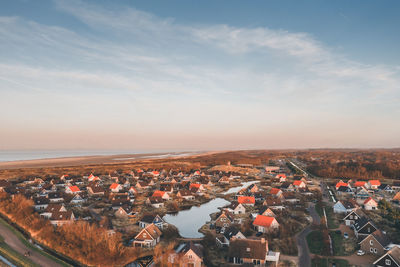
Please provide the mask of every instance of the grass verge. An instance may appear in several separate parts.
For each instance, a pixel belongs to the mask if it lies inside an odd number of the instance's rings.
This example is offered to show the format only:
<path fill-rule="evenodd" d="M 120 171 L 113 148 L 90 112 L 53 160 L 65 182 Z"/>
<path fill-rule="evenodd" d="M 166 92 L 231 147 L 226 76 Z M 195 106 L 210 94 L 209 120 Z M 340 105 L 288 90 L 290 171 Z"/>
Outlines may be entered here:
<path fill-rule="evenodd" d="M 17 266 L 41 266 L 39 265 L 34 263 L 33 261 L 17 252 L 10 247 L 5 243 L 1 241 L 0 244 L 0 255 L 1 255 L 12 263 L 16 265 Z"/>
<path fill-rule="evenodd" d="M 340 259 L 322 258 L 313 258 L 311 262 L 311 267 L 327 267 L 332 266 L 333 263 L 337 264 L 336 265 L 336 267 L 348 267 L 350 266 L 347 260 Z"/>

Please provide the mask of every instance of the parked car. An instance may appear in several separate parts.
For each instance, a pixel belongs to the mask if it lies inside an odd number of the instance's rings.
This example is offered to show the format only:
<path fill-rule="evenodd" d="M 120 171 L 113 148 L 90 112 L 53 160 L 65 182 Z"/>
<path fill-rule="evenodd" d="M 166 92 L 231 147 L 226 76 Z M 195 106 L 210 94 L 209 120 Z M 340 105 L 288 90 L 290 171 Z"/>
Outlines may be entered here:
<path fill-rule="evenodd" d="M 358 256 L 361 256 L 365 254 L 366 253 L 362 250 L 358 250 L 357 253 Z"/>
<path fill-rule="evenodd" d="M 345 239 L 348 239 L 349 237 L 349 235 L 345 232 L 343 236 L 344 236 Z"/>
<path fill-rule="evenodd" d="M 257 232 L 256 235 L 256 237 L 258 237 L 262 235 L 264 233 L 260 232 Z"/>

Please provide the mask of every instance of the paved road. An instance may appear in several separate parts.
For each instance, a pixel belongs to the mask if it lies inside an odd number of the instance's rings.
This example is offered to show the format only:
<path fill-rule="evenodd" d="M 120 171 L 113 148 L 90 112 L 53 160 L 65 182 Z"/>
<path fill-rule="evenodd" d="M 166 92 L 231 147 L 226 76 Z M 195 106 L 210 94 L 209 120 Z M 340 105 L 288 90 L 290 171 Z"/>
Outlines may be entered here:
<path fill-rule="evenodd" d="M 311 266 L 311 258 L 309 250 L 306 239 L 306 237 L 312 230 L 311 231 L 311 226 L 308 226 L 301 232 L 296 236 L 297 245 L 298 249 L 299 261 L 298 265 L 301 267 L 307 267 Z M 312 218 L 313 222 L 313 224 L 317 224 L 316 225 L 320 224 L 320 218 L 315 209 L 314 203 L 310 203 L 310 205 L 308 209 Z"/>
<path fill-rule="evenodd" d="M 56 262 L 29 248 L 23 243 L 20 240 L 12 231 L 2 224 L 0 224 L 0 235 L 4 238 L 4 242 L 16 251 L 23 255 L 24 255 L 25 252 L 30 251 L 31 255 L 29 257 L 32 261 L 44 267 L 57 267 L 62 266 Z"/>

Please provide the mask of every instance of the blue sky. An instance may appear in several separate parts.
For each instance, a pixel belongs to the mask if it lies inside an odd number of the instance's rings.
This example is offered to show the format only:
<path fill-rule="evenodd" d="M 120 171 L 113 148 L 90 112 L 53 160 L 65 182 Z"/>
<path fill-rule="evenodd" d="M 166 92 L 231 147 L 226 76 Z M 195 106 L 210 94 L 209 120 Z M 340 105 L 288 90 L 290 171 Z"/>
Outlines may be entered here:
<path fill-rule="evenodd" d="M 161 150 L 331 147 L 398 147 L 400 143 L 400 54 L 398 50 L 400 19 L 398 15 L 400 5 L 398 1 L 305 1 L 249 1 L 25 1 L 1 1 L 0 6 L 0 123 L 4 128 L 0 133 L 0 149 L 138 149 Z"/>

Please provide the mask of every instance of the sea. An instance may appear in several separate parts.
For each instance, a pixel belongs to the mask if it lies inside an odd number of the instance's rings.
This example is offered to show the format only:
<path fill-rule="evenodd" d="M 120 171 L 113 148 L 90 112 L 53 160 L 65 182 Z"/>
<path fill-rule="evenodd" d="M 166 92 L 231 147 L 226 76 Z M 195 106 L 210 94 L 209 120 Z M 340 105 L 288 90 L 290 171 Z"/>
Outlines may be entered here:
<path fill-rule="evenodd" d="M 174 151 L 149 151 L 127 150 L 0 150 L 0 162 L 12 161 L 25 160 L 46 159 L 51 158 L 72 157 L 83 156 L 105 156 L 110 155 L 133 154 L 155 153 L 176 152 Z"/>

